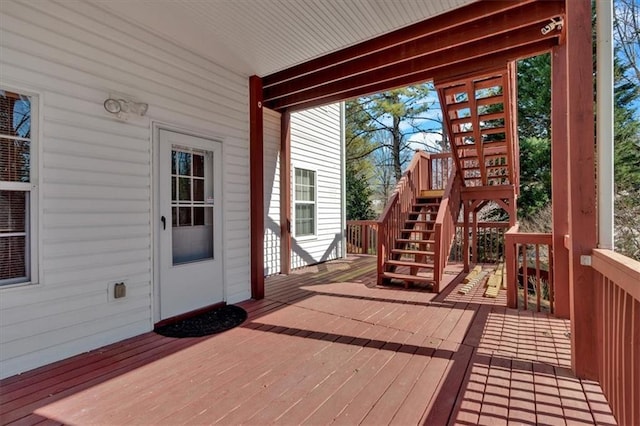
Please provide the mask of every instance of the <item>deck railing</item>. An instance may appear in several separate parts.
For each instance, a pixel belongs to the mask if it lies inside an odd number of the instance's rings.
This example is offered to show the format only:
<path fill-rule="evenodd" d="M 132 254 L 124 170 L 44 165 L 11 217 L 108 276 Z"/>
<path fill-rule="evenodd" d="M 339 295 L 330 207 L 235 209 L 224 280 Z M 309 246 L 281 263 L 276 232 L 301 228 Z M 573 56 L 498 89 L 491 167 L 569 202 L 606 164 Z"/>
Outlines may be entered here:
<path fill-rule="evenodd" d="M 624 425 L 640 425 L 640 262 L 631 259 L 609 250 L 595 249 L 592 256 L 592 265 L 595 271 L 595 279 L 598 290 L 596 311 L 599 337 L 597 340 L 599 356 L 599 376 L 602 389 L 619 424 Z"/>
<path fill-rule="evenodd" d="M 434 235 L 435 245 L 434 268 L 434 278 L 435 282 L 434 291 L 439 293 L 444 269 L 448 262 L 451 248 L 455 239 L 456 229 L 456 225 L 460 210 L 461 202 L 461 196 L 460 192 L 461 186 L 461 180 L 458 174 L 453 173 L 449 178 L 449 182 L 446 187 L 445 191 L 436 219 L 434 227 L 435 231 Z"/>
<path fill-rule="evenodd" d="M 347 253 L 352 254 L 364 254 L 373 255 L 377 254 L 378 225 L 377 221 L 369 220 L 360 220 L 356 221 L 346 221 L 347 228 L 346 231 Z"/>
<path fill-rule="evenodd" d="M 417 151 L 403 176 L 397 185 L 378 221 L 378 280 L 381 281 L 385 263 L 389 258 L 396 239 L 400 237 L 400 232 L 413 206 L 414 201 L 421 190 L 443 189 L 452 174 L 453 166 L 449 153 L 429 154 L 421 151 Z M 446 260 L 439 263 L 443 269 L 446 264 Z M 433 274 L 437 277 L 442 276 L 442 271 Z M 438 250 L 434 258 L 438 259 Z"/>
<path fill-rule="evenodd" d="M 474 240 L 472 232 L 471 250 L 472 254 L 471 259 L 471 263 L 498 263 L 504 260 L 505 252 L 505 234 L 509 228 L 508 222 L 478 222 Z M 455 240 L 451 252 L 449 260 L 452 261 L 462 262 L 464 258 L 463 255 L 463 242 L 464 225 L 461 223 L 457 223 Z"/>
<path fill-rule="evenodd" d="M 554 287 L 552 258 L 553 260 L 553 243 L 552 234 L 546 233 L 519 233 L 517 224 L 508 230 L 505 235 L 505 258 L 507 278 L 507 303 L 509 307 L 514 308 L 530 309 L 540 311 L 554 312 Z"/>

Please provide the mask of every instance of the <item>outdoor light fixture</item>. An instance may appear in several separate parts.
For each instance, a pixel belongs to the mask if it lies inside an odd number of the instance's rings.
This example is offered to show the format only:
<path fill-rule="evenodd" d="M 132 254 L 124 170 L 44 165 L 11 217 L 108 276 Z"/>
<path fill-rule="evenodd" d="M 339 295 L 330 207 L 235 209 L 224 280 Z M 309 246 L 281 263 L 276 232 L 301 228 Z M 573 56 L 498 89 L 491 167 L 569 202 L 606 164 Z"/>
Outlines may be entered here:
<path fill-rule="evenodd" d="M 105 100 L 104 105 L 105 110 L 110 113 L 116 115 L 120 118 L 122 114 L 132 114 L 140 116 L 144 116 L 146 114 L 148 107 L 148 103 L 140 103 L 122 99 L 109 98 Z"/>
<path fill-rule="evenodd" d="M 548 24 L 541 28 L 541 34 L 546 35 L 555 29 L 561 30 L 563 26 L 563 18 L 559 17 L 561 18 L 553 18 Z"/>

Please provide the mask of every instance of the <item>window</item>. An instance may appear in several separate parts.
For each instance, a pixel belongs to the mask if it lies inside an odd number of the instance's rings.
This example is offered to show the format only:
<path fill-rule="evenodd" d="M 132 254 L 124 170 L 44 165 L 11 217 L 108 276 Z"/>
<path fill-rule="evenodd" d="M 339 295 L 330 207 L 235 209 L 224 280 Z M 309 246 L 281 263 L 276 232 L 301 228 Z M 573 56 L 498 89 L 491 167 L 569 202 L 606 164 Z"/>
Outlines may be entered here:
<path fill-rule="evenodd" d="M 174 265 L 213 258 L 213 209 L 214 205 L 213 182 L 213 152 L 173 146 L 171 157 L 171 195 L 172 217 L 172 253 Z"/>
<path fill-rule="evenodd" d="M 0 285 L 6 285 L 32 282 L 36 280 L 35 230 L 36 194 L 36 172 L 34 154 L 35 150 L 33 118 L 37 107 L 34 97 L 0 89 L 0 264 Z"/>
<path fill-rule="evenodd" d="M 315 217 L 316 213 L 315 204 L 315 171 L 297 168 L 295 168 L 295 237 L 311 236 L 315 235 Z"/>

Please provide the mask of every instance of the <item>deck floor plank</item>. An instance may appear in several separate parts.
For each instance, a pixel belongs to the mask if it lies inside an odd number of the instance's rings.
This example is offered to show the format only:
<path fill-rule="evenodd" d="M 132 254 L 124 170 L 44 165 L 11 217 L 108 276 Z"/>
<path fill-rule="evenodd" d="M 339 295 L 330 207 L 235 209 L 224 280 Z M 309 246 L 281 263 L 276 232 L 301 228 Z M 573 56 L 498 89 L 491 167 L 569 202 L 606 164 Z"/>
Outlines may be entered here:
<path fill-rule="evenodd" d="M 450 283 L 439 296 L 417 286 L 406 290 L 400 286 L 376 286 L 376 259 L 368 256 L 351 256 L 346 259 L 296 270 L 287 276 L 278 275 L 266 278 L 266 298 L 239 303 L 248 313 L 248 320 L 241 326 L 218 335 L 201 338 L 174 339 L 148 333 L 0 381 L 0 424 L 269 424 L 425 424 L 443 425 L 506 424 L 617 424 L 598 384 L 576 379 L 570 370 L 569 322 L 541 313 L 507 309 L 504 289 L 494 298 L 483 297 L 484 285 L 478 284 L 465 295 L 457 293 L 462 284 L 455 277 L 461 266 L 453 265 L 445 276 Z"/>

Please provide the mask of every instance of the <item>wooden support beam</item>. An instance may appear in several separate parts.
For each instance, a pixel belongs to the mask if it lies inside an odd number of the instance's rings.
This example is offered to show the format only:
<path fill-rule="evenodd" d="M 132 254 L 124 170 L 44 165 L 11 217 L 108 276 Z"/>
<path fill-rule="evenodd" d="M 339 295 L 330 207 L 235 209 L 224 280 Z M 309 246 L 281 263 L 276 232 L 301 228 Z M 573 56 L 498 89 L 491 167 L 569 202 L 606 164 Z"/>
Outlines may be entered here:
<path fill-rule="evenodd" d="M 463 236 L 462 240 L 463 246 L 462 250 L 463 252 L 463 272 L 469 272 L 469 213 L 470 201 L 463 201 Z"/>
<path fill-rule="evenodd" d="M 268 103 L 268 107 L 280 111 L 286 108 L 293 111 L 320 106 L 344 100 L 424 82 L 430 80 L 437 82 L 444 82 L 462 79 L 479 74 L 496 72 L 503 68 L 510 61 L 517 59 L 533 56 L 550 51 L 557 43 L 557 39 L 547 39 L 509 51 L 496 53 L 479 58 L 430 70 L 426 70 L 364 85 L 356 84 L 351 87 L 343 87 L 336 91 L 330 92 L 323 91 L 324 87 L 315 89 L 307 98 L 300 96 L 281 99 Z"/>
<path fill-rule="evenodd" d="M 249 104 L 250 172 L 250 249 L 251 293 L 253 299 L 264 299 L 264 186 L 263 136 L 262 80 L 257 76 L 250 76 L 249 81 Z"/>
<path fill-rule="evenodd" d="M 555 315 L 561 318 L 570 319 L 569 302 L 569 251 L 564 245 L 564 238 L 569 232 L 568 214 L 569 210 L 569 189 L 567 183 L 569 179 L 569 165 L 567 133 L 567 83 L 566 79 L 567 67 L 567 59 L 566 44 L 553 48 L 551 56 L 552 74 L 551 107 L 552 183 L 552 217 L 553 255 L 555 294 Z"/>
<path fill-rule="evenodd" d="M 394 66 L 368 74 L 355 76 L 269 101 L 266 106 L 276 110 L 281 110 L 285 108 L 303 109 L 388 90 L 430 80 L 439 81 L 447 81 L 451 79 L 461 79 L 478 74 L 489 72 L 504 68 L 509 61 L 539 54 L 548 51 L 557 44 L 557 36 L 532 42 L 506 49 L 493 51 L 485 47 L 482 54 L 474 54 L 465 59 L 455 62 L 429 57 L 427 58 L 440 64 L 431 68 L 424 68 L 425 64 L 415 63 L 406 67 Z M 463 53 L 458 52 L 459 57 Z"/>
<path fill-rule="evenodd" d="M 370 53 L 365 56 L 359 56 L 343 62 L 332 64 L 324 63 L 322 68 L 284 80 L 278 80 L 272 76 L 265 77 L 265 100 L 268 101 L 286 95 L 322 85 L 356 75 L 360 75 L 429 55 L 436 56 L 443 55 L 448 58 L 452 49 L 470 45 L 488 38 L 495 39 L 496 35 L 506 39 L 512 38 L 519 29 L 532 26 L 541 27 L 553 17 L 561 14 L 563 10 L 562 2 L 537 3 L 532 3 L 495 15 L 488 16 L 473 22 L 450 26 L 433 32 L 431 20 L 421 22 L 424 36 L 413 39 L 409 39 L 399 45 L 394 45 Z M 438 22 L 443 22 L 442 18 L 438 16 Z"/>
<path fill-rule="evenodd" d="M 572 368 L 579 378 L 598 379 L 598 358 L 596 338 L 597 326 L 594 313 L 596 308 L 596 287 L 592 268 L 581 264 L 581 256 L 589 256 L 597 244 L 595 177 L 595 160 L 594 127 L 591 0 L 571 0 L 566 3 L 566 67 L 568 113 L 567 126 L 569 153 L 568 167 L 569 171 L 569 232 L 571 236 L 571 245 L 569 251 L 570 308 L 572 331 Z"/>
<path fill-rule="evenodd" d="M 478 115 L 476 93 L 474 83 L 472 80 L 468 80 L 465 85 L 468 101 L 470 105 L 470 110 L 472 125 L 474 142 L 476 150 L 476 154 L 478 158 L 478 162 L 480 174 L 480 179 L 483 185 L 487 186 L 487 179 L 485 167 L 485 162 L 483 148 L 483 143 Z"/>
<path fill-rule="evenodd" d="M 291 270 L 291 171 L 291 114 L 287 109 L 281 113 L 281 134 L 280 157 L 280 221 L 281 235 L 280 248 L 281 274 L 289 274 Z"/>
<path fill-rule="evenodd" d="M 476 200 L 485 199 L 489 200 L 500 199 L 511 199 L 515 190 L 513 185 L 496 185 L 494 186 L 466 187 L 461 189 L 461 198 L 464 200 Z"/>
<path fill-rule="evenodd" d="M 478 254 L 478 228 L 477 211 L 471 207 L 470 209 L 472 213 L 472 241 L 471 248 L 473 263 L 478 264 L 479 263 Z"/>
<path fill-rule="evenodd" d="M 507 73 L 504 79 L 503 94 L 504 92 L 504 119 L 507 130 L 506 132 L 507 148 L 507 168 L 510 183 L 514 185 L 516 194 L 519 194 L 519 171 L 517 167 L 520 162 L 514 158 L 515 147 L 519 145 L 517 121 L 518 112 L 517 87 L 517 63 L 514 61 L 510 61 L 507 66 Z"/>

